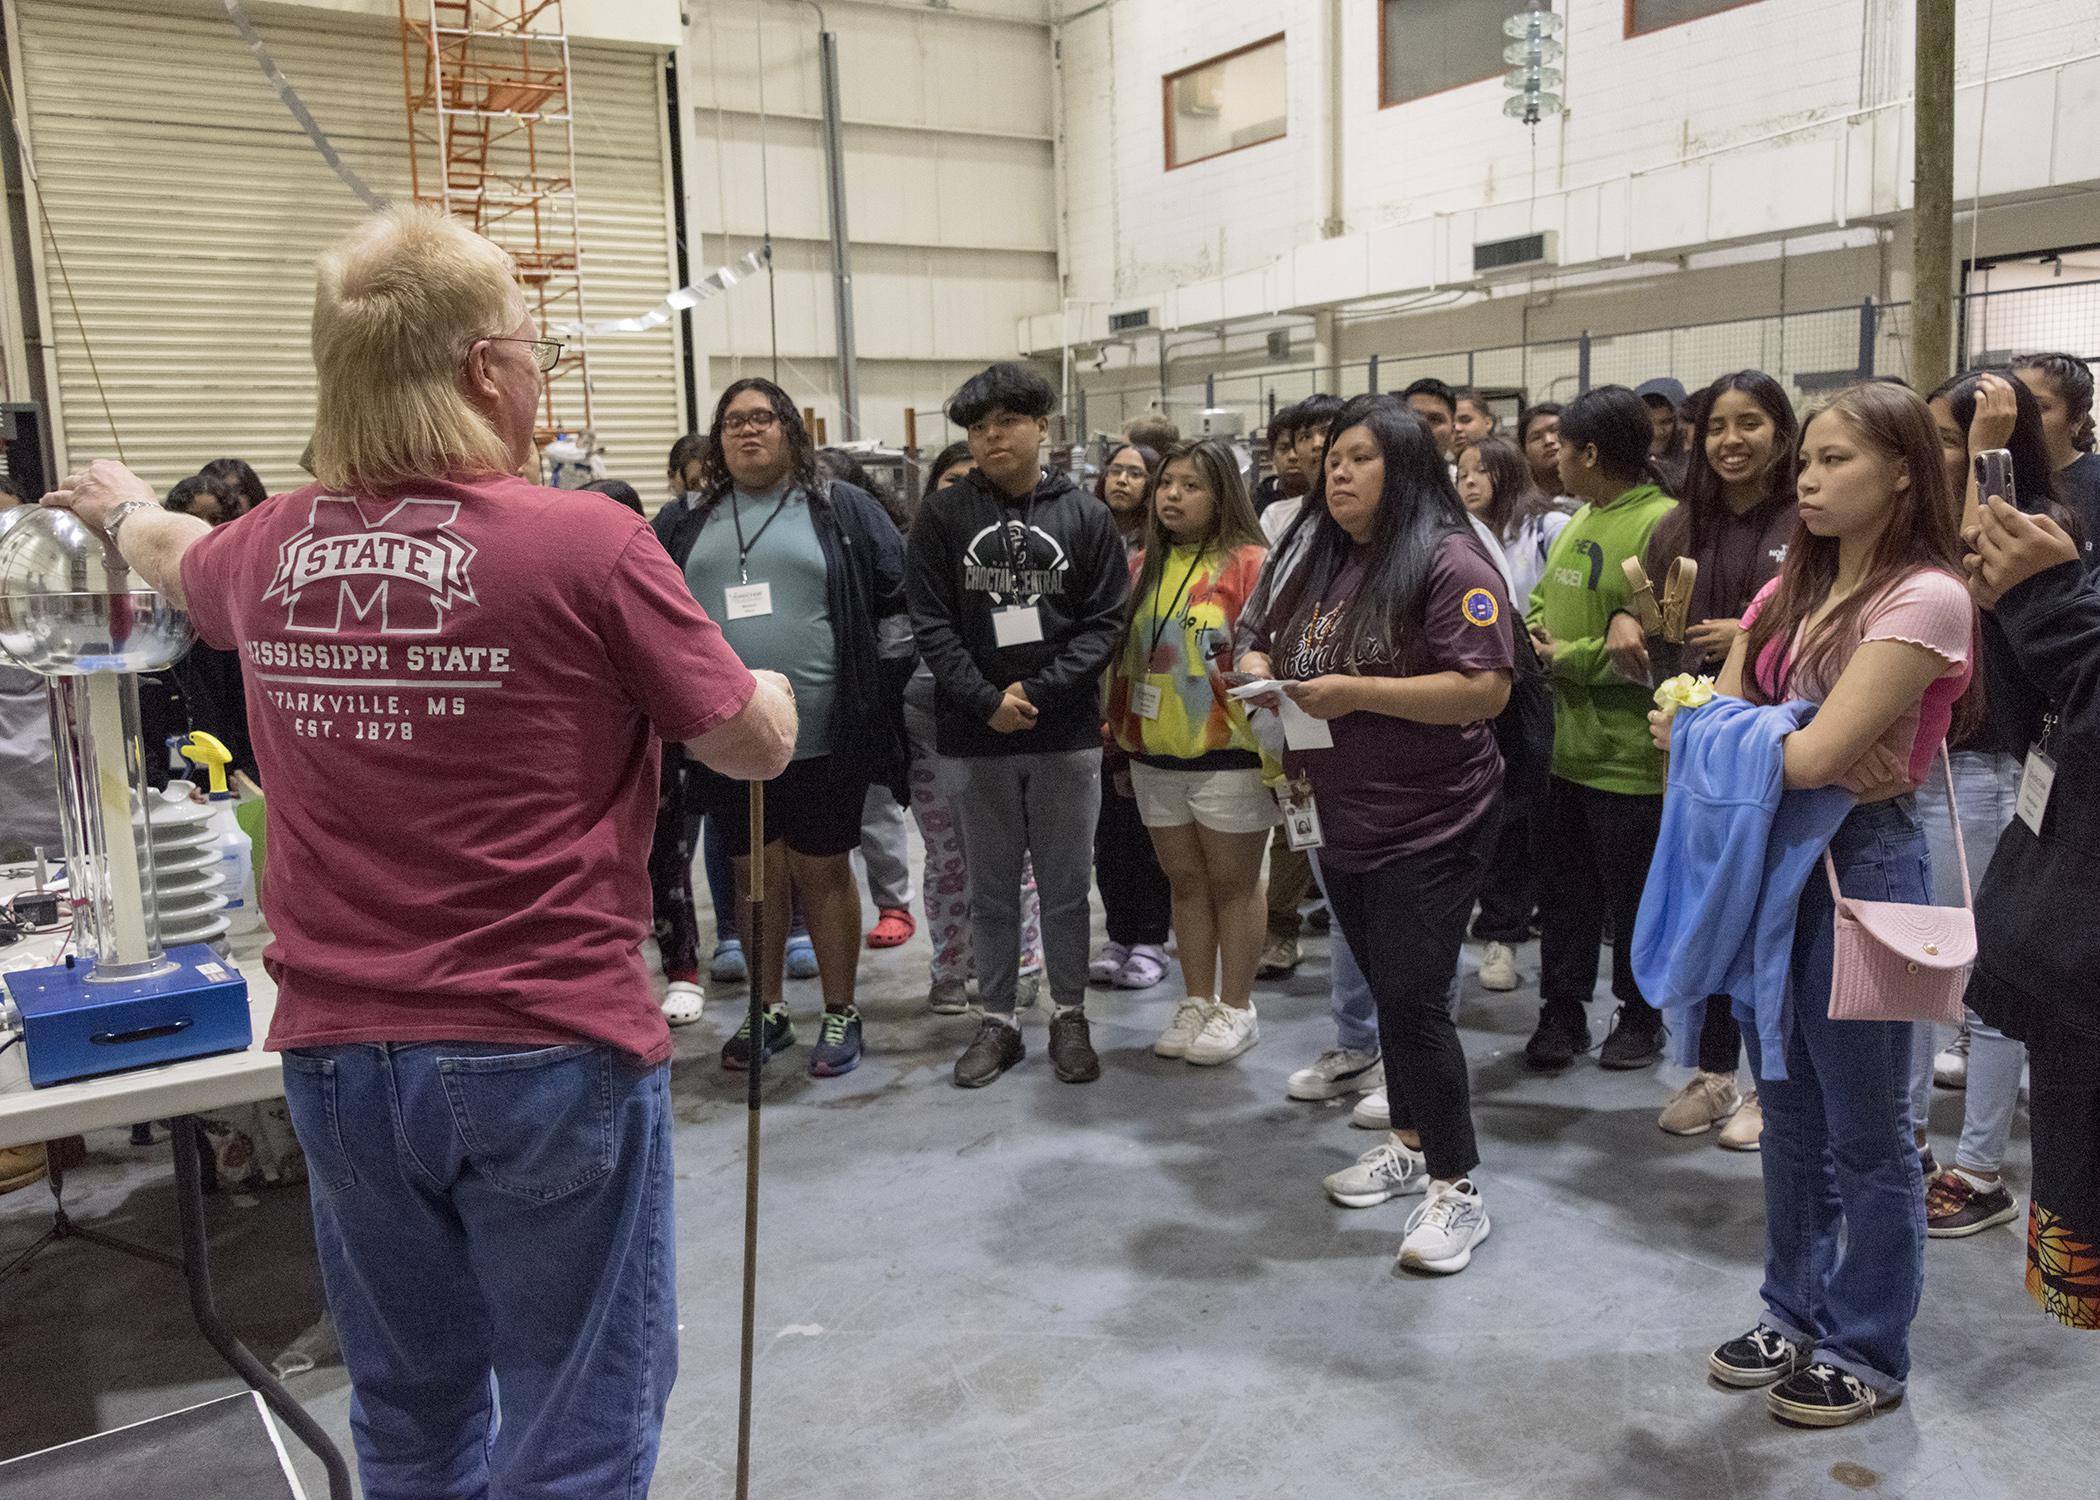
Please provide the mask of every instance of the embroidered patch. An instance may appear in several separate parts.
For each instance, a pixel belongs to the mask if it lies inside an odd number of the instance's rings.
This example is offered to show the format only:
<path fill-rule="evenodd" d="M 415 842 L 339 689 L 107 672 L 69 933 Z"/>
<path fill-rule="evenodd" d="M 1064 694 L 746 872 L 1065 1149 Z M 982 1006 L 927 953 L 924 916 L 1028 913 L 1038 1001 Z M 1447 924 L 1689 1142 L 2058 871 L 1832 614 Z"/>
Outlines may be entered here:
<path fill-rule="evenodd" d="M 1499 620 L 1499 606 L 1492 592 L 1484 588 L 1477 588 L 1467 592 L 1462 601 L 1462 610 L 1466 619 L 1475 626 L 1486 627 L 1494 625 Z"/>

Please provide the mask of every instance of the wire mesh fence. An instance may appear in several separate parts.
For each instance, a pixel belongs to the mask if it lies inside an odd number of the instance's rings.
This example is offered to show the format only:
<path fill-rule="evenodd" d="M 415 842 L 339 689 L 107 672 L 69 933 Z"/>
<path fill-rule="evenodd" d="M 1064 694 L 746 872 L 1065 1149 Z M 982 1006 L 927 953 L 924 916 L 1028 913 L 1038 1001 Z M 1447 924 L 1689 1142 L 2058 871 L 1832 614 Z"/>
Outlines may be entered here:
<path fill-rule="evenodd" d="M 1564 401 L 1599 384 L 1636 385 L 1655 376 L 1672 375 L 1693 391 L 1736 369 L 1763 369 L 1803 403 L 1835 387 L 1873 376 L 1911 377 L 1911 305 L 1870 300 L 1853 305 L 1697 324 L 1584 334 L 1577 338 L 1498 347 L 1384 354 L 1340 365 L 1337 393 L 1400 389 L 1425 376 L 1483 390 L 1511 409 L 1545 400 Z M 1225 409 L 1246 429 L 1263 428 L 1274 411 L 1307 396 L 1330 378 L 1315 366 L 1194 377 L 1080 389 L 1072 416 L 1078 433 L 1116 433 L 1147 412 L 1162 411 L 1192 432 L 1206 409 Z M 2100 362 L 2100 279 L 1967 294 L 1957 304 L 1957 368 L 2000 363 L 2023 351 L 2056 350 Z"/>

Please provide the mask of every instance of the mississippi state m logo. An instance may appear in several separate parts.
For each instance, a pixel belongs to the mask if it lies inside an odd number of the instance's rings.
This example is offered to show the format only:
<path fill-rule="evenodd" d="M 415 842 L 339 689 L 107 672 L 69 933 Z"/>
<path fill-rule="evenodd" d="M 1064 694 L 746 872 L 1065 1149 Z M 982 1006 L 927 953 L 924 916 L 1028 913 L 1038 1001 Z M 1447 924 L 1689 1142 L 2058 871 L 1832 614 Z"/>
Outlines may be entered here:
<path fill-rule="evenodd" d="M 376 521 L 367 521 L 354 499 L 322 496 L 313 501 L 308 526 L 283 543 L 277 570 L 264 598 L 284 601 L 289 631 L 336 634 L 352 619 L 385 635 L 432 635 L 441 631 L 445 609 L 477 603 L 467 572 L 477 549 L 450 530 L 459 510 L 458 502 L 429 499 L 403 499 Z"/>

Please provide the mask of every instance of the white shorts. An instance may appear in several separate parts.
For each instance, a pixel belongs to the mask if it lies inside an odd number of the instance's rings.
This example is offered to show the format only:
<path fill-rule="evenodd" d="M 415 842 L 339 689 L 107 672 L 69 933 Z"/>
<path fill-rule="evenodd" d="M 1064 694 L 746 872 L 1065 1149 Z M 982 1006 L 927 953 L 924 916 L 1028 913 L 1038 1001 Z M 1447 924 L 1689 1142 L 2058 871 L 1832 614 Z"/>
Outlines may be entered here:
<path fill-rule="evenodd" d="M 1142 823 L 1148 828 L 1183 827 L 1193 823 L 1223 833 L 1261 833 L 1280 823 L 1280 810 L 1257 769 L 1171 770 L 1134 762 L 1129 766 Z"/>

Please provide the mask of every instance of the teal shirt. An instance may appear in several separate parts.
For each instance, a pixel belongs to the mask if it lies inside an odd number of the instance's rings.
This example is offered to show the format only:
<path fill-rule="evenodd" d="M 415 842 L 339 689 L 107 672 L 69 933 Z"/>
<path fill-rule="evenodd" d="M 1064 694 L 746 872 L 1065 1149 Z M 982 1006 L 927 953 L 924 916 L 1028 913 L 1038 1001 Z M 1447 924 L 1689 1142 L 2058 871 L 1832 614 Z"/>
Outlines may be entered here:
<path fill-rule="evenodd" d="M 759 496 L 738 489 L 724 499 L 699 534 L 686 565 L 686 580 L 695 598 L 721 628 L 728 643 L 748 668 L 776 670 L 786 676 L 797 694 L 798 730 L 794 760 L 810 759 L 830 753 L 829 724 L 837 677 L 836 649 L 828 613 L 825 558 L 804 493 L 792 488 L 777 514 L 785 484 Z M 741 571 L 751 584 L 770 585 L 771 614 L 732 619 L 726 591 L 746 581 L 739 569 L 738 527 L 750 552 Z"/>

